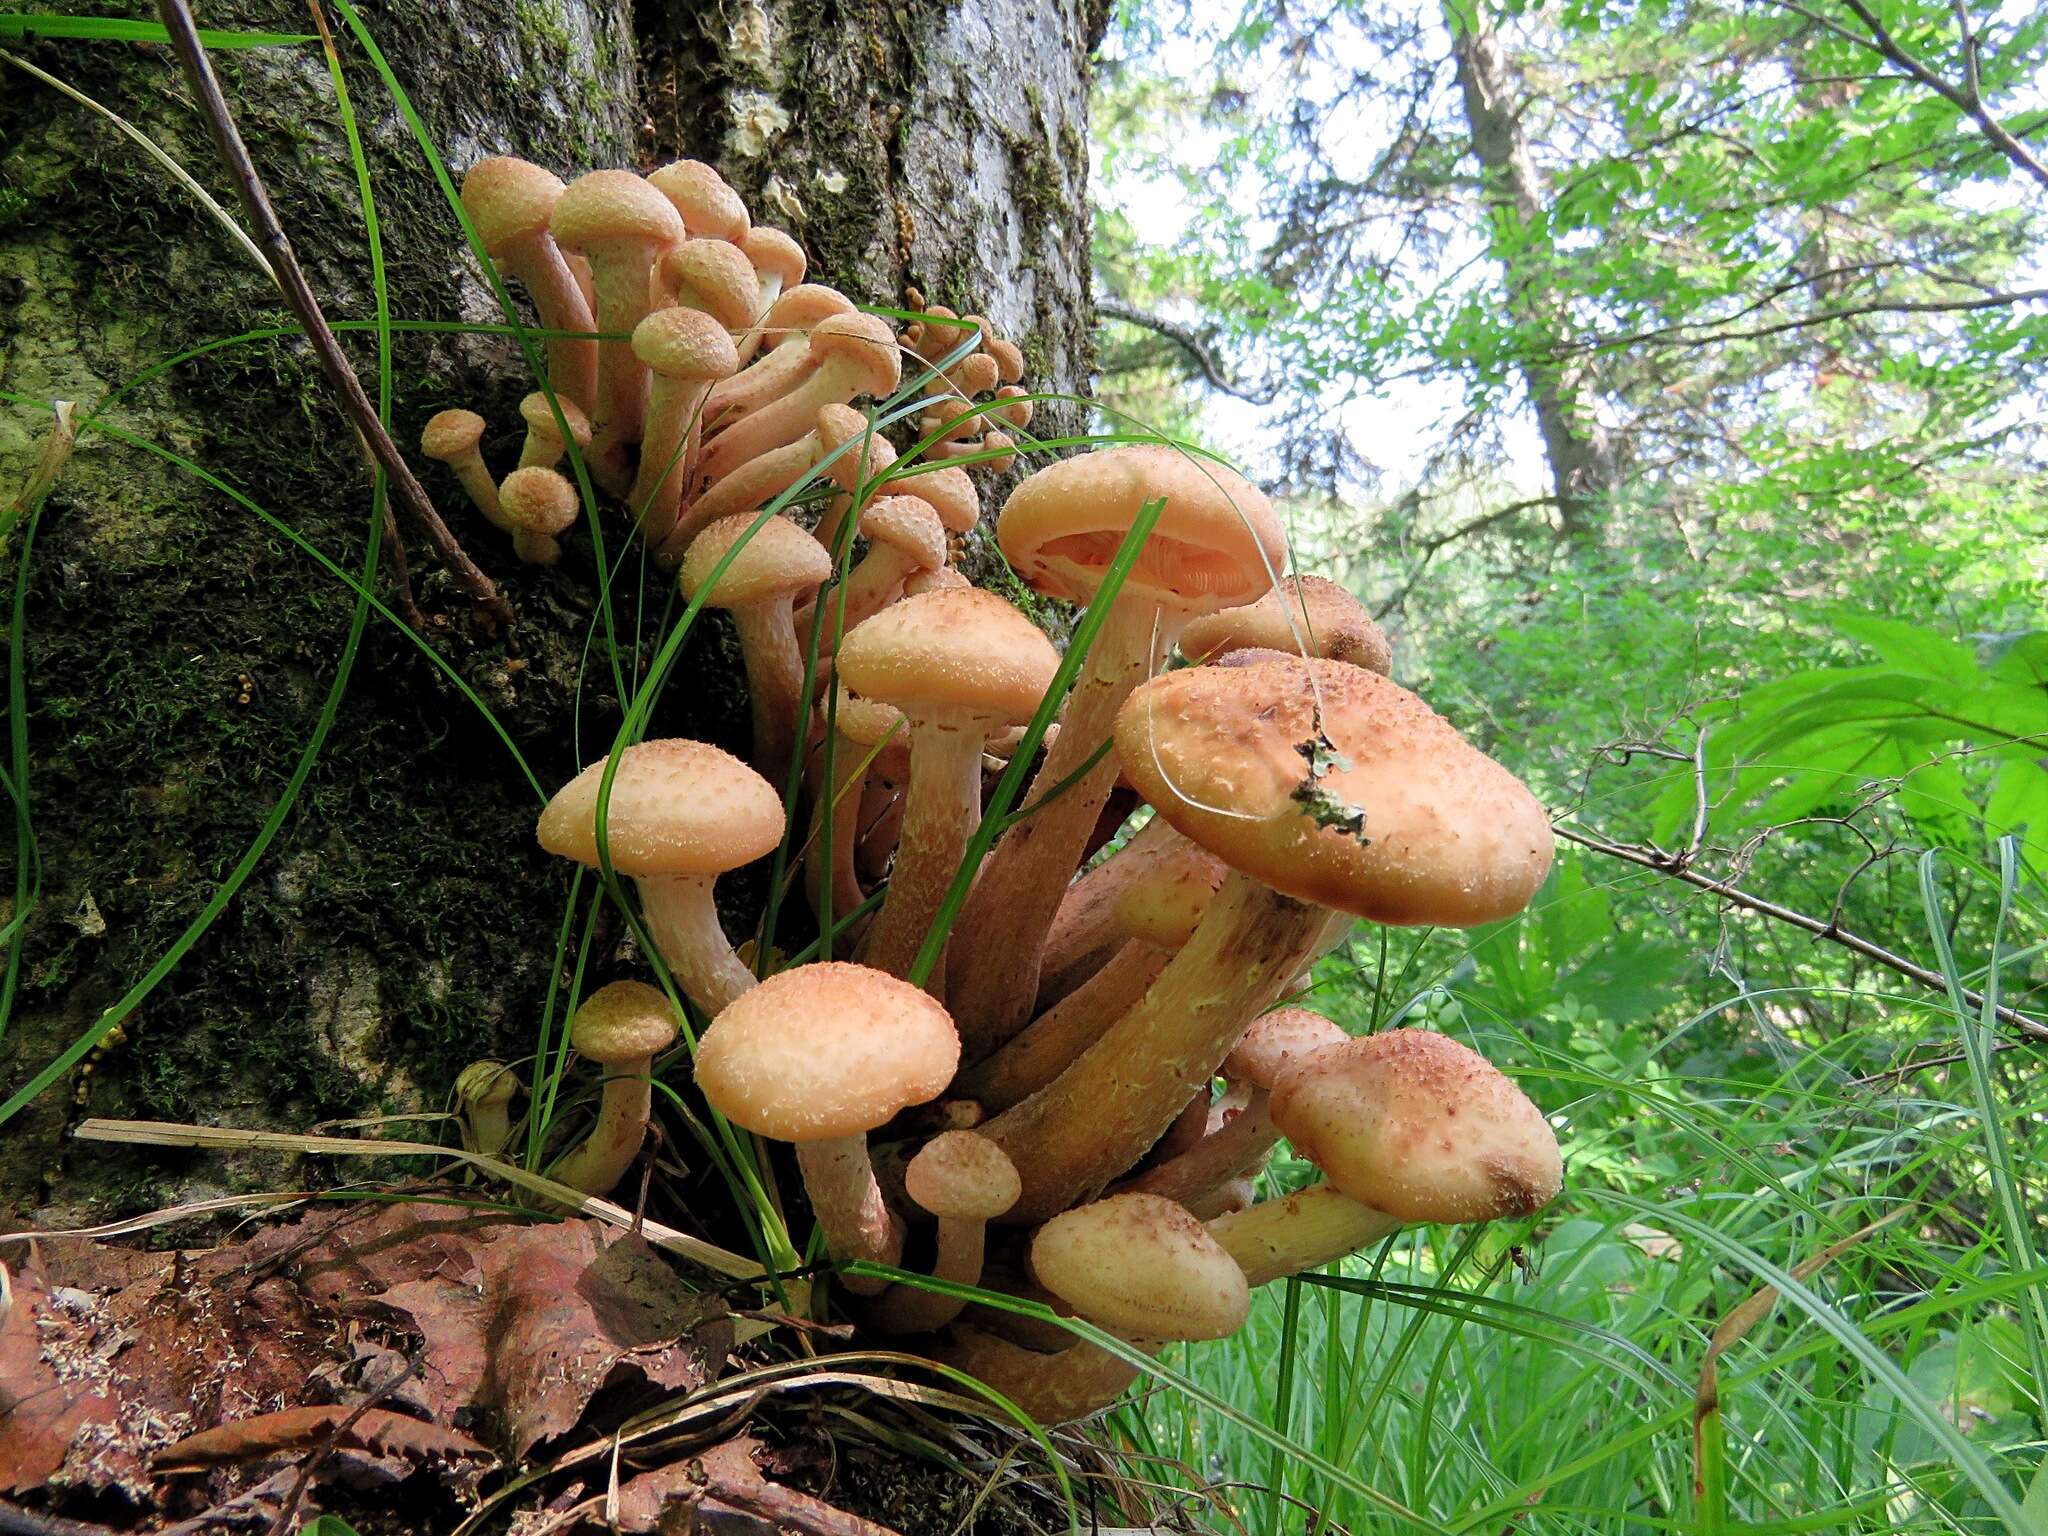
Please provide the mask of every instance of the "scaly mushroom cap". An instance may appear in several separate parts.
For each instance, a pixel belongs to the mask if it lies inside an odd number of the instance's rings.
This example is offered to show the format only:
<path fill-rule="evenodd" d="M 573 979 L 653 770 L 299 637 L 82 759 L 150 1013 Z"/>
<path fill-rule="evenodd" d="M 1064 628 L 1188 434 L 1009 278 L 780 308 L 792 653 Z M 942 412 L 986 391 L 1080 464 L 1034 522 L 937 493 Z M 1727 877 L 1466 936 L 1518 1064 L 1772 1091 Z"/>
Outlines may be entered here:
<path fill-rule="evenodd" d="M 1136 688 L 1118 714 L 1115 737 L 1122 768 L 1139 791 L 1174 827 L 1248 875 L 1287 895 L 1387 924 L 1467 927 L 1508 917 L 1524 908 L 1549 871 L 1554 838 L 1542 807 L 1514 775 L 1475 749 L 1417 697 L 1377 674 L 1339 662 L 1279 657 L 1249 665 L 1192 667 L 1163 674 Z M 1321 733 L 1342 760 L 1315 746 Z M 1362 829 L 1343 820 L 1362 811 Z M 1312 751 L 1325 763 L 1312 770 Z"/>
<path fill-rule="evenodd" d="M 584 250 L 621 240 L 672 243 L 683 238 L 683 224 L 672 203 L 639 175 L 624 170 L 600 170 L 587 173 L 568 185 L 554 209 L 550 227 L 557 241 L 566 248 Z"/>
<path fill-rule="evenodd" d="M 1159 444 L 1118 446 L 1068 459 L 1034 472 L 1009 496 L 998 521 L 997 540 L 1009 563 L 1038 590 L 1081 603 L 1092 597 L 1119 545 L 1146 504 L 1163 496 L 1166 504 L 1121 593 L 1198 614 L 1250 602 L 1269 590 L 1285 556 L 1284 536 L 1268 499 L 1234 470 Z"/>
<path fill-rule="evenodd" d="M 479 160 L 464 176 L 459 197 L 486 250 L 494 256 L 507 245 L 548 230 L 554 209 L 566 190 L 564 181 L 542 167 L 508 155 Z"/>
<path fill-rule="evenodd" d="M 1194 662 L 1210 661 L 1247 648 L 1267 648 L 1291 654 L 1306 654 L 1349 663 L 1385 675 L 1391 671 L 1391 648 L 1386 636 L 1361 603 L 1340 585 L 1317 576 L 1289 576 L 1252 604 L 1191 619 L 1181 635 L 1181 652 Z"/>
<path fill-rule="evenodd" d="M 516 526 L 532 533 L 551 537 L 563 533 L 575 524 L 582 512 L 577 487 L 552 468 L 534 466 L 514 470 L 506 476 L 499 488 L 500 505 L 505 518 Z"/>
<path fill-rule="evenodd" d="M 835 315 L 850 315 L 856 312 L 853 302 L 837 290 L 821 284 L 801 284 L 784 291 L 769 309 L 763 321 L 769 343 L 773 343 L 790 331 L 808 331 L 821 322 Z"/>
<path fill-rule="evenodd" d="M 1266 1014 L 1254 1021 L 1223 1063 L 1222 1074 L 1234 1085 L 1245 1084 L 1270 1091 L 1289 1068 L 1324 1048 L 1346 1043 L 1351 1037 L 1333 1021 L 1302 1008 L 1284 1007 Z"/>
<path fill-rule="evenodd" d="M 655 987 L 632 979 L 612 982 L 592 993 L 577 1011 L 572 1024 L 571 1044 L 580 1055 L 606 1066 L 636 1061 L 665 1051 L 676 1039 L 679 1031 L 668 998 Z"/>
<path fill-rule="evenodd" d="M 765 856 L 780 843 L 786 826 L 780 795 L 746 763 L 708 744 L 678 738 L 635 743 L 624 750 L 613 783 L 607 818 L 609 848 L 614 869 L 628 876 L 715 875 Z M 596 808 L 607 759 L 585 768 L 548 803 L 538 822 L 538 841 L 548 852 L 596 866 Z"/>
<path fill-rule="evenodd" d="M 943 1091 L 958 1066 L 959 1042 L 949 1014 L 924 991 L 872 968 L 841 962 L 821 962 L 777 973 L 726 1006 L 704 1035 L 696 1059 L 696 1078 L 707 1099 L 732 1122 L 758 1134 L 789 1143 L 861 1135 L 886 1123 L 905 1107 L 927 1102 Z"/>
<path fill-rule="evenodd" d="M 1045 636 L 1017 609 L 993 593 L 970 587 L 909 596 L 855 627 L 844 639 L 837 658 L 837 674 L 855 693 L 897 705 L 915 716 L 921 709 L 964 710 L 1007 723 L 1031 718 L 1058 668 L 1058 656 Z"/>
<path fill-rule="evenodd" d="M 863 483 L 874 480 L 894 463 L 898 452 L 879 430 L 871 431 L 869 420 L 862 412 L 844 404 L 831 404 L 820 408 L 815 428 L 822 460 L 847 444 L 854 443 L 825 467 L 824 472 L 843 492 L 854 494 Z"/>
<path fill-rule="evenodd" d="M 641 362 L 656 372 L 672 378 L 703 381 L 731 377 L 739 363 L 730 334 L 715 316 L 679 305 L 653 312 L 640 321 L 632 333 L 632 348 Z"/>
<path fill-rule="evenodd" d="M 856 312 L 829 316 L 812 327 L 809 344 L 812 360 L 821 365 L 837 357 L 854 366 L 857 393 L 883 398 L 896 389 L 900 381 L 900 357 L 895 336 L 886 321 L 872 315 Z"/>
<path fill-rule="evenodd" d="M 742 241 L 750 230 L 750 216 L 742 199 L 714 168 L 702 161 L 678 160 L 651 172 L 645 180 L 671 203 L 690 235 L 730 242 Z"/>
<path fill-rule="evenodd" d="M 484 418 L 475 412 L 459 408 L 451 408 L 437 413 L 428 420 L 423 429 L 420 441 L 422 453 L 434 460 L 448 462 L 464 457 L 477 448 L 486 428 Z"/>
<path fill-rule="evenodd" d="M 934 509 L 921 499 L 905 495 L 880 496 L 868 505 L 862 515 L 858 530 L 867 540 L 892 547 L 918 568 L 931 569 L 945 564 L 947 552 L 946 531 Z"/>
<path fill-rule="evenodd" d="M 914 573 L 905 579 L 904 592 L 907 597 L 933 591 L 963 589 L 972 585 L 966 577 L 950 566 L 941 566 Z M 1048 740 L 1051 732 L 1056 731 L 1058 726 L 1049 727 Z"/>
<path fill-rule="evenodd" d="M 1124 1334 L 1191 1340 L 1223 1338 L 1239 1329 L 1249 1312 L 1249 1291 L 1243 1271 L 1194 1216 L 1176 1202 L 1150 1194 L 1132 1193 L 1097 1201 L 1053 1217 L 1031 1241 L 1030 1266 L 1036 1279 L 1085 1318 Z"/>
<path fill-rule="evenodd" d="M 807 269 L 807 260 L 801 246 L 785 232 L 769 226 L 751 227 L 739 243 L 741 248 L 761 279 L 777 279 L 786 293 L 801 283 Z"/>
<path fill-rule="evenodd" d="M 973 528 L 979 519 L 980 509 L 979 495 L 967 471 L 957 466 L 929 469 L 921 467 L 893 484 L 898 493 L 919 497 L 933 507 L 949 534 L 964 534 Z"/>
<path fill-rule="evenodd" d="M 1303 1156 L 1318 1165 L 1338 1192 L 1408 1222 L 1479 1222 L 1537 1211 L 1555 1197 L 1561 1186 L 1561 1161 L 1554 1135 L 1537 1107 L 1510 1080 L 1476 1052 L 1442 1035 L 1419 1029 L 1397 1029 L 1331 1046 L 1294 1065 L 1274 1088 L 1270 1109 L 1274 1122 Z"/>
<path fill-rule="evenodd" d="M 832 575 L 831 558 L 810 534 L 782 517 L 771 517 L 755 531 L 758 514 L 744 514 L 713 521 L 692 542 L 678 571 L 679 584 L 686 598 L 694 599 L 722 558 L 738 543 L 739 550 L 707 599 L 707 606 L 731 609 L 782 596 L 813 591 Z"/>
<path fill-rule="evenodd" d="M 834 710 L 835 728 L 850 740 L 863 747 L 872 747 L 892 738 L 899 743 L 907 741 L 907 732 L 902 711 L 889 704 L 860 697 L 840 685 L 835 685 L 838 697 Z"/>
<path fill-rule="evenodd" d="M 1198 845 L 1178 840 L 1144 863 L 1117 897 L 1114 908 L 1115 922 L 1122 933 L 1161 949 L 1178 949 L 1188 941 L 1230 870 L 1226 863 Z"/>
<path fill-rule="evenodd" d="M 989 1222 L 1008 1212 L 1021 1194 L 1021 1181 L 1012 1160 L 992 1142 L 967 1130 L 954 1130 L 933 1137 L 904 1168 L 905 1192 L 917 1205 L 935 1217 Z"/>
<path fill-rule="evenodd" d="M 488 1109 L 502 1108 L 514 1098 L 522 1086 L 516 1071 L 506 1063 L 493 1060 L 480 1060 L 469 1065 L 459 1074 L 455 1084 L 456 1097 L 465 1105 Z"/>
<path fill-rule="evenodd" d="M 529 430 L 547 438 L 561 440 L 546 394 L 537 391 L 524 396 L 519 407 L 522 420 Z M 591 438 L 591 427 L 587 416 L 575 402 L 557 393 L 556 400 L 573 439 L 580 448 L 587 448 Z"/>
<path fill-rule="evenodd" d="M 728 330 L 744 330 L 754 323 L 760 288 L 753 265 L 740 247 L 720 239 L 688 239 L 673 249 L 664 259 L 664 270 L 681 303 L 707 312 Z"/>

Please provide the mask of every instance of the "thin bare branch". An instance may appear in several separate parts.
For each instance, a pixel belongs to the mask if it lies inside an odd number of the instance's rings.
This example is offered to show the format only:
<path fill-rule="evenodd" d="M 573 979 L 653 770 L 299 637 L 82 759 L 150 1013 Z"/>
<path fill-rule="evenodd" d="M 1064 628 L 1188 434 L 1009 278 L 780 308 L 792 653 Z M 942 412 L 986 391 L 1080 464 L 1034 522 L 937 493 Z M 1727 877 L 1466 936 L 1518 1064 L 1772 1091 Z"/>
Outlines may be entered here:
<path fill-rule="evenodd" d="M 1116 300 L 1101 299 L 1095 305 L 1098 315 L 1151 331 L 1173 342 L 1186 353 L 1209 384 L 1225 393 L 1254 404 L 1269 404 L 1277 398 L 1277 390 L 1270 385 L 1256 388 L 1237 382 L 1226 372 L 1205 341 L 1194 329 L 1166 317 L 1139 310 Z"/>

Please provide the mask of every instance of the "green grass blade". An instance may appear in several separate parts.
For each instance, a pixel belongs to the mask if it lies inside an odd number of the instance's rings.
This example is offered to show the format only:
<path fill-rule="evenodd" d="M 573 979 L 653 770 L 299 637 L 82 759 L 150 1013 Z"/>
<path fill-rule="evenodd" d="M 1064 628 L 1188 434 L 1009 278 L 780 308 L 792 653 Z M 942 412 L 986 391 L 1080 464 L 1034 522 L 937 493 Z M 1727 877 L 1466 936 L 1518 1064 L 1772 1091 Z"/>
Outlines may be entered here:
<path fill-rule="evenodd" d="M 119 18 L 29 13 L 0 14 L 0 38 L 28 41 L 38 39 L 123 42 L 168 45 L 171 41 L 166 27 L 156 22 Z M 239 49 L 291 47 L 318 41 L 316 35 L 248 30 L 201 29 L 197 30 L 201 43 L 209 49 Z"/>

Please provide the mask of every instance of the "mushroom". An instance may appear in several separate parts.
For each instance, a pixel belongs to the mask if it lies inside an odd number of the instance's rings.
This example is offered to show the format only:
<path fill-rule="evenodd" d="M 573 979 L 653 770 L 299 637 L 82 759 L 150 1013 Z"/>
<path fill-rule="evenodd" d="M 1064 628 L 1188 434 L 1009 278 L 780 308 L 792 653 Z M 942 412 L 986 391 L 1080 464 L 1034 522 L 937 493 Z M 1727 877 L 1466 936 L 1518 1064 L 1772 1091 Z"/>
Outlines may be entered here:
<path fill-rule="evenodd" d="M 629 745 L 620 753 L 607 813 L 608 852 L 615 871 L 635 879 L 648 933 L 684 992 L 705 1014 L 714 1014 L 754 983 L 754 975 L 738 958 L 720 926 L 712 893 L 717 876 L 770 853 L 781 841 L 786 823 L 779 794 L 745 763 L 715 747 L 684 739 L 661 739 Z M 588 766 L 548 802 L 539 819 L 538 840 L 546 851 L 592 866 L 598 865 L 596 814 L 608 759 Z"/>
<path fill-rule="evenodd" d="M 862 512 L 858 529 L 869 544 L 868 554 L 847 576 L 843 601 L 835 592 L 822 596 L 828 628 L 820 652 L 831 655 L 836 649 L 836 638 L 842 627 L 848 632 L 901 596 L 908 576 L 945 566 L 947 551 L 946 531 L 935 510 L 924 500 L 903 494 L 877 497 Z"/>
<path fill-rule="evenodd" d="M 1510 1079 L 1470 1048 L 1428 1030 L 1397 1029 L 1326 1047 L 1284 1072 L 1269 1104 L 1274 1122 L 1300 1153 L 1323 1170 L 1328 1182 L 1281 1201 L 1266 1202 L 1210 1223 L 1210 1230 L 1256 1285 L 1330 1262 L 1413 1222 L 1476 1222 L 1532 1213 L 1552 1201 L 1562 1185 L 1561 1161 L 1554 1135 L 1541 1113 Z"/>
<path fill-rule="evenodd" d="M 794 1144 L 797 1160 L 829 1253 L 836 1259 L 895 1265 L 901 1258 L 903 1230 L 884 1200 L 873 1170 L 866 1137 L 903 1109 L 936 1098 L 958 1067 L 958 1041 L 946 1011 L 922 991 L 876 970 L 842 962 L 819 962 L 777 973 L 722 1009 L 702 1039 L 696 1057 L 696 1079 L 708 1102 L 732 1122 L 756 1134 Z M 855 1294 L 874 1295 L 886 1282 L 848 1276 L 846 1287 Z"/>
<path fill-rule="evenodd" d="M 503 517 L 498 488 L 481 455 L 479 445 L 486 428 L 484 418 L 471 410 L 452 408 L 438 412 L 425 423 L 419 443 L 424 456 L 449 465 L 477 510 L 496 527 L 510 531 Z"/>
<path fill-rule="evenodd" d="M 681 159 L 650 172 L 645 180 L 671 202 L 689 236 L 734 243 L 743 242 L 750 232 L 751 220 L 744 202 L 713 166 L 699 160 Z"/>
<path fill-rule="evenodd" d="M 778 777 L 787 772 L 800 718 L 804 657 L 796 638 L 792 615 L 794 600 L 815 591 L 831 574 L 830 559 L 809 534 L 783 518 L 754 515 L 728 517 L 711 524 L 693 541 L 679 571 L 679 587 L 687 599 L 704 594 L 706 605 L 729 611 L 739 636 L 748 680 L 753 731 L 753 761 L 762 773 Z M 738 546 L 730 564 L 711 586 L 715 567 Z"/>
<path fill-rule="evenodd" d="M 1114 1196 L 1069 1210 L 1046 1222 L 1031 1239 L 1030 1267 L 1038 1282 L 1089 1321 L 1124 1337 L 1205 1341 L 1229 1336 L 1244 1324 L 1250 1307 L 1245 1273 L 1205 1227 L 1177 1203 L 1155 1195 L 1138 1193 Z"/>
<path fill-rule="evenodd" d="M 832 555 L 836 564 L 842 555 L 842 532 L 845 520 L 865 490 L 870 490 L 890 472 L 898 456 L 894 447 L 861 412 L 844 405 L 826 407 L 819 412 L 817 432 L 826 455 L 855 438 L 861 439 L 861 450 L 840 453 L 825 470 L 839 490 L 814 525 L 813 534 Z"/>
<path fill-rule="evenodd" d="M 1386 675 L 1391 671 L 1391 649 L 1385 634 L 1357 598 L 1336 583 L 1317 576 L 1289 576 L 1252 604 L 1200 616 L 1190 621 L 1181 633 L 1181 651 L 1192 662 L 1212 661 L 1247 648 L 1262 648 L 1347 662 Z"/>
<path fill-rule="evenodd" d="M 761 454 L 797 439 L 812 426 L 821 407 L 845 402 L 862 395 L 885 397 L 897 387 L 901 371 L 894 336 L 886 323 L 874 316 L 857 313 L 828 316 L 809 331 L 809 357 L 814 366 L 788 392 L 745 414 L 711 439 L 704 450 L 704 475 L 714 480 Z"/>
<path fill-rule="evenodd" d="M 673 528 L 696 455 L 703 403 L 712 385 L 735 372 L 737 357 L 729 332 L 714 315 L 679 306 L 654 311 L 634 329 L 632 347 L 636 358 L 651 371 L 652 381 L 638 470 L 628 499 L 637 515 L 639 532 L 650 548 L 657 547 Z"/>
<path fill-rule="evenodd" d="M 836 673 L 856 694 L 901 708 L 911 724 L 911 781 L 896 858 L 883 906 L 863 941 L 867 962 L 896 975 L 908 974 L 981 816 L 981 756 L 986 739 L 997 728 L 1032 717 L 1059 664 L 1047 638 L 1019 611 L 994 594 L 969 587 L 906 598 L 848 633 L 837 656 Z"/>
<path fill-rule="evenodd" d="M 514 553 L 523 561 L 546 566 L 554 565 L 560 556 L 559 536 L 574 526 L 582 510 L 577 488 L 554 469 L 532 467 L 515 470 L 505 478 L 499 492 L 503 524 L 512 532 Z"/>
<path fill-rule="evenodd" d="M 599 344 L 596 400 L 589 412 L 593 428 L 592 468 L 609 490 L 620 491 L 629 483 L 623 449 L 641 436 L 648 380 L 628 338 L 652 307 L 654 263 L 683 236 L 683 224 L 670 201 L 641 177 L 626 170 L 600 170 L 585 174 L 569 185 L 554 209 L 550 228 L 561 247 L 582 253 L 591 264 L 597 299 L 598 329 L 618 336 Z"/>
<path fill-rule="evenodd" d="M 520 413 L 527 429 L 518 468 L 554 468 L 566 452 L 567 441 L 562 436 L 546 393 L 532 392 L 520 402 Z M 589 421 L 583 410 L 565 395 L 557 394 L 555 404 L 580 452 L 588 449 L 591 437 Z"/>
<path fill-rule="evenodd" d="M 460 194 L 464 209 L 494 265 L 527 288 L 543 328 L 553 331 L 589 333 L 597 328 L 590 305 L 550 230 L 550 222 L 566 186 L 553 173 L 519 158 L 500 156 L 479 161 L 464 176 Z M 597 371 L 597 341 L 586 335 L 550 337 L 546 342 L 549 383 L 562 402 L 588 410 L 594 402 Z"/>
<path fill-rule="evenodd" d="M 455 1091 L 463 1148 L 487 1157 L 498 1157 L 511 1139 L 512 1125 L 508 1107 L 523 1086 L 515 1070 L 500 1061 L 480 1060 L 465 1068 L 456 1080 Z"/>
<path fill-rule="evenodd" d="M 913 573 L 904 580 L 904 596 L 913 596 L 932 591 L 961 589 L 972 585 L 964 575 L 949 566 L 941 566 L 936 568 Z M 1055 726 L 1048 728 L 1048 735 L 1057 730 Z"/>
<path fill-rule="evenodd" d="M 669 251 L 660 264 L 660 284 L 670 303 L 709 314 L 734 335 L 748 333 L 757 319 L 758 279 L 750 262 L 738 246 L 714 239 L 687 239 Z"/>
<path fill-rule="evenodd" d="M 1120 942 L 1113 920 L 1116 904 L 1127 884 L 1142 878 L 1153 860 L 1190 846 L 1168 821 L 1155 815 L 1138 829 L 1123 846 L 1069 885 L 1047 934 L 1042 957 L 1037 1005 L 1042 1011 L 1098 973 Z"/>
<path fill-rule="evenodd" d="M 1125 1359 L 1087 1342 L 1074 1343 L 1057 1353 L 1043 1353 L 1009 1341 L 979 1327 L 955 1323 L 935 1358 L 979 1381 L 1040 1424 L 1055 1425 L 1082 1419 L 1112 1404 L 1137 1377 L 1140 1369 Z M 1129 1341 L 1148 1353 L 1157 1354 L 1166 1341 Z"/>
<path fill-rule="evenodd" d="M 891 482 L 892 492 L 919 497 L 933 507 L 950 536 L 964 535 L 977 525 L 980 510 L 979 495 L 968 472 L 960 467 L 920 462 L 902 470 Z"/>
<path fill-rule="evenodd" d="M 755 411 L 793 389 L 815 366 L 809 344 L 811 330 L 828 318 L 855 314 L 853 302 L 834 289 L 820 284 L 800 284 L 785 291 L 769 308 L 756 327 L 769 349 L 728 381 L 715 388 L 707 404 L 707 424 L 717 424 Z"/>
<path fill-rule="evenodd" d="M 1281 1137 L 1268 1108 L 1271 1092 L 1286 1070 L 1313 1053 L 1345 1043 L 1350 1037 L 1334 1022 L 1301 1008 L 1282 1008 L 1257 1018 L 1223 1063 L 1223 1075 L 1246 1094 L 1243 1104 L 1228 1114 L 1222 1125 L 1183 1151 L 1159 1163 L 1123 1186 L 1127 1190 L 1147 1192 L 1187 1204 L 1255 1167 Z"/>
<path fill-rule="evenodd" d="M 1470 746 L 1422 701 L 1379 675 L 1341 663 L 1285 657 L 1251 666 L 1188 668 L 1155 678 L 1130 695 L 1116 722 L 1117 756 L 1136 787 L 1179 831 L 1228 863 L 1233 870 L 1196 931 L 1146 994 L 1053 1082 L 982 1128 L 1013 1157 L 1026 1182 L 1012 1221 L 1042 1220 L 1094 1192 L 1138 1160 L 1215 1070 L 1251 1021 L 1297 973 L 1334 908 L 1385 923 L 1467 927 L 1521 911 L 1549 870 L 1553 837 L 1543 808 L 1512 774 Z"/>
<path fill-rule="evenodd" d="M 1016 1170 L 1002 1151 L 970 1130 L 952 1130 L 932 1138 L 904 1167 L 904 1187 L 909 1199 L 938 1220 L 933 1278 L 970 1287 L 980 1283 L 984 1256 L 986 1224 L 1006 1213 L 1021 1188 Z M 963 1299 L 901 1285 L 891 1287 L 877 1304 L 871 1320 L 876 1327 L 891 1333 L 931 1332 L 951 1322 L 966 1305 Z"/>
<path fill-rule="evenodd" d="M 801 246 L 783 231 L 768 226 L 755 226 L 749 230 L 740 243 L 756 274 L 756 306 L 747 332 L 738 342 L 739 358 L 743 364 L 752 357 L 766 337 L 765 317 L 782 293 L 801 284 L 808 263 Z"/>
<path fill-rule="evenodd" d="M 613 1189 L 631 1166 L 643 1142 L 651 1113 L 651 1071 L 653 1058 L 673 1044 L 679 1031 L 669 1001 L 660 990 L 639 981 L 621 980 L 602 987 L 583 1002 L 572 1021 L 571 1042 L 576 1052 L 604 1068 L 604 1078 L 597 1120 L 587 1138 L 555 1163 L 550 1176 L 589 1195 L 603 1195 Z"/>
<path fill-rule="evenodd" d="M 981 939 L 959 978 L 956 1015 L 970 1060 L 985 1054 L 1017 1032 L 1032 1014 L 1044 938 L 1118 771 L 1110 757 L 1087 769 L 1131 689 L 1148 676 L 1189 616 L 1250 600 L 1269 588 L 1284 554 L 1283 534 L 1266 498 L 1235 472 L 1164 446 L 1134 444 L 1072 458 L 1032 474 L 1009 497 L 998 524 L 997 541 L 1012 567 L 1038 591 L 1083 603 L 1092 598 L 1125 535 L 1148 502 L 1164 499 L 1164 507 L 1095 641 L 1061 715 L 1062 731 L 1024 796 L 1028 804 L 1086 768 L 1077 783 L 1008 830 L 991 855 L 962 920 Z"/>

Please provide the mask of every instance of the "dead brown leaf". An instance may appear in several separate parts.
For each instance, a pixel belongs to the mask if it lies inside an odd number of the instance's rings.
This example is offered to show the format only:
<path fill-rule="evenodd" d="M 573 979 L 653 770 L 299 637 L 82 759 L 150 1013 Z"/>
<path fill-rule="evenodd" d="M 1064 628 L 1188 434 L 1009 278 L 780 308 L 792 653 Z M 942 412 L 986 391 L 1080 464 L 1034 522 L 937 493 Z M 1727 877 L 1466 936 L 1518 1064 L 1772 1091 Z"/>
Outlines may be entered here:
<path fill-rule="evenodd" d="M 387 1410 L 373 1409 L 359 1411 L 336 1405 L 296 1408 L 239 1420 L 182 1439 L 159 1454 L 155 1462 L 161 1471 L 188 1471 L 220 1463 L 259 1460 L 286 1453 L 336 1447 L 424 1461 L 440 1458 L 491 1458 L 491 1451 L 464 1434 Z"/>
<path fill-rule="evenodd" d="M 0 1489 L 11 1493 L 32 1490 L 56 1480 L 74 1444 L 112 1424 L 119 1405 L 83 1363 L 90 1348 L 90 1330 L 54 1305 L 49 1289 L 34 1275 L 14 1274 L 4 1312 L 0 1312 Z"/>

